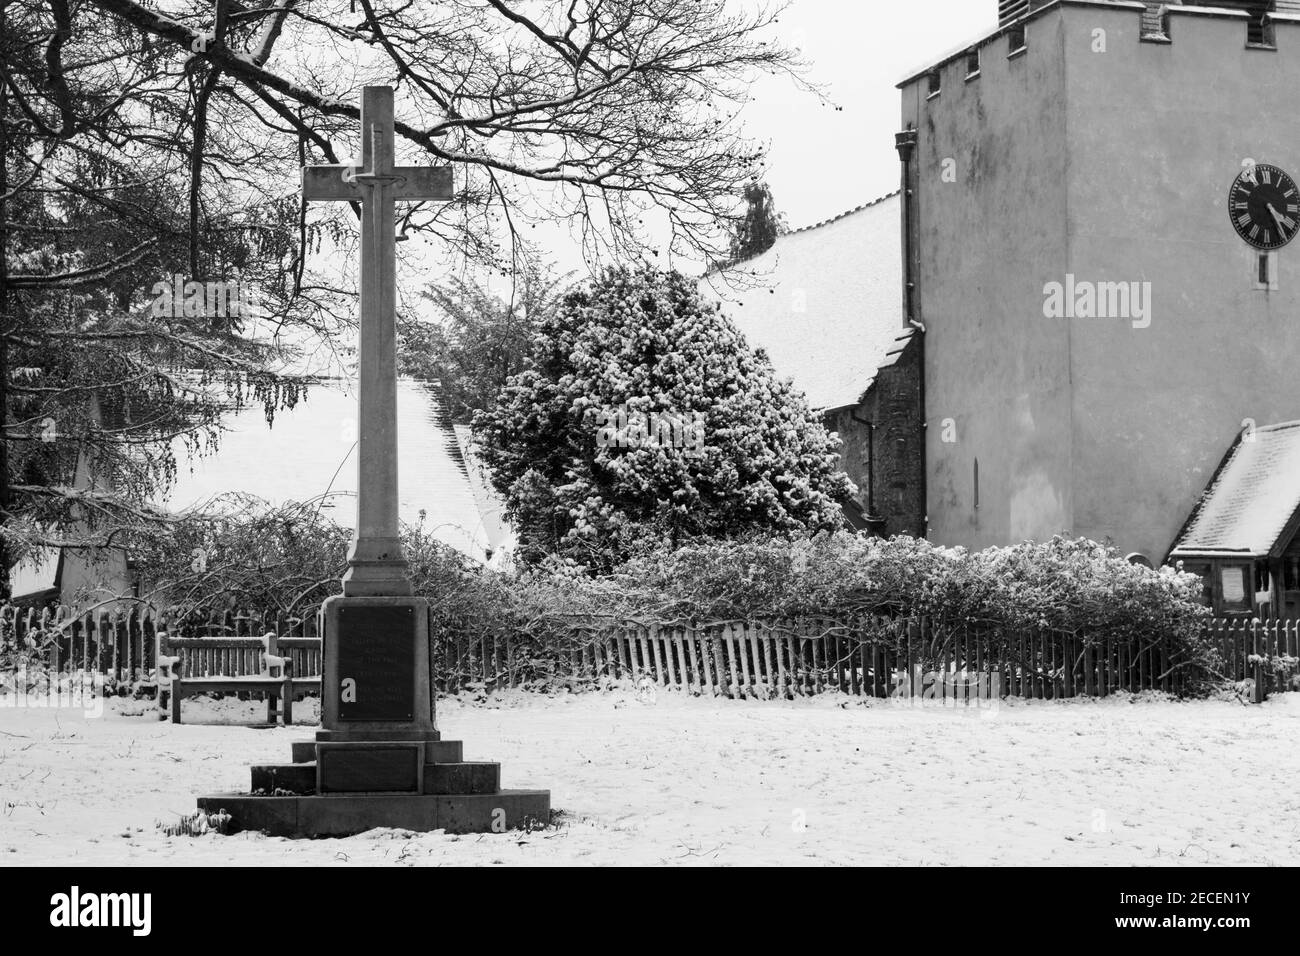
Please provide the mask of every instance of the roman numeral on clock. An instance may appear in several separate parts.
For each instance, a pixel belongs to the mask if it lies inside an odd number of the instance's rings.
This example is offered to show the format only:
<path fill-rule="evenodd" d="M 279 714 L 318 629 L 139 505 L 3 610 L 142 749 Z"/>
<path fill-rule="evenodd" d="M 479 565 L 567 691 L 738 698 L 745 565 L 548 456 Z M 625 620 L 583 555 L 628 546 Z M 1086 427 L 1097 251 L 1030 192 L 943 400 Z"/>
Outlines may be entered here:
<path fill-rule="evenodd" d="M 1300 235 L 1300 186 L 1292 176 L 1275 165 L 1251 163 L 1239 172 L 1228 190 L 1228 211 L 1232 227 L 1249 246 L 1264 250 L 1280 249 Z"/>

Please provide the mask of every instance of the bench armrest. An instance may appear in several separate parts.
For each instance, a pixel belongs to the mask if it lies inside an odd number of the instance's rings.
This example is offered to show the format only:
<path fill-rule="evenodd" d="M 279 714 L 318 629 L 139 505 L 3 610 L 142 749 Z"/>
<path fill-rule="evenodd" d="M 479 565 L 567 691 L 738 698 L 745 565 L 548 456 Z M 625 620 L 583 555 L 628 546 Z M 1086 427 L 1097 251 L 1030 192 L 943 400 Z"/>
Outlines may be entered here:
<path fill-rule="evenodd" d="M 156 660 L 156 678 L 159 683 L 169 683 L 178 676 L 176 670 L 182 659 L 177 656 L 159 656 Z"/>

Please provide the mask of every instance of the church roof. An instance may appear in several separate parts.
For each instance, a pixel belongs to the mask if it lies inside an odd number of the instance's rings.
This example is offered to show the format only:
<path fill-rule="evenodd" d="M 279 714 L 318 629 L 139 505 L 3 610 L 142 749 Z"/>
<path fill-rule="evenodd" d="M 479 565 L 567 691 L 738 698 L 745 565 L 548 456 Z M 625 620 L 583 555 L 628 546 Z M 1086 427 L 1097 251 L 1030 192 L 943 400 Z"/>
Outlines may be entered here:
<path fill-rule="evenodd" d="M 513 531 L 505 515 L 503 502 L 492 486 L 487 468 L 480 458 L 473 442 L 471 428 L 466 425 L 454 425 L 454 432 L 461 450 L 471 491 L 475 499 L 488 543 L 494 554 L 506 554 L 513 551 L 516 543 Z"/>
<path fill-rule="evenodd" d="M 892 363 L 910 329 L 904 323 L 902 300 L 902 258 L 899 193 L 895 192 L 828 220 L 780 236 L 768 252 L 702 279 L 703 291 L 716 297 L 752 346 L 764 348 L 780 376 L 792 378 L 814 409 L 826 410 L 856 404 L 872 382 L 877 370 Z"/>
<path fill-rule="evenodd" d="M 321 500 L 324 512 L 340 525 L 353 528 L 358 477 L 356 454 L 356 391 L 352 382 L 335 378 L 314 385 L 292 410 L 277 412 L 269 428 L 260 405 L 228 416 L 217 453 L 186 461 L 184 450 L 178 448 L 179 475 L 164 504 L 174 510 L 181 510 L 233 491 L 248 494 L 275 504 Z M 507 539 L 499 503 L 485 482 L 471 478 L 470 467 L 454 427 L 443 413 L 434 387 L 409 379 L 399 379 L 397 392 L 399 491 L 399 519 L 406 524 L 422 523 L 436 538 L 482 561 Z"/>
<path fill-rule="evenodd" d="M 61 554 L 60 549 L 53 547 L 39 547 L 10 568 L 10 580 L 11 596 L 13 600 L 30 600 L 40 597 L 57 595 L 59 590 L 59 575 Z"/>
<path fill-rule="evenodd" d="M 1300 421 L 1261 427 L 1237 440 L 1191 515 L 1171 554 L 1172 558 L 1224 555 L 1263 557 L 1286 545 L 1293 520 L 1300 511 Z"/>

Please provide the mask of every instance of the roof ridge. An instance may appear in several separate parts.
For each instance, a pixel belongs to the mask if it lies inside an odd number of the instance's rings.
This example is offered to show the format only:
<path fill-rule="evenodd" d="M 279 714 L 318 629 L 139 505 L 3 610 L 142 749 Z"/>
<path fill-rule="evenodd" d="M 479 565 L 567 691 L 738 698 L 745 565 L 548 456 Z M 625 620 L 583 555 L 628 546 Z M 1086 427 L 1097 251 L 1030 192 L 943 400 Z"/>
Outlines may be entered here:
<path fill-rule="evenodd" d="M 782 235 L 797 235 L 801 233 L 811 233 L 814 229 L 818 229 L 854 215 L 854 214 L 870 208 L 902 194 L 902 190 L 897 190 L 869 200 L 861 206 L 856 206 L 828 219 L 820 221 L 808 226 L 801 226 L 797 229 L 793 229 Z"/>
<path fill-rule="evenodd" d="M 776 247 L 776 243 L 787 237 L 812 231 L 839 221 L 857 213 L 885 202 L 901 195 L 901 190 L 895 190 L 887 194 L 880 196 L 830 218 L 780 233 L 776 236 L 773 245 L 761 253 L 733 261 L 717 262 L 710 264 L 701 279 L 722 274 L 755 261 Z"/>
<path fill-rule="evenodd" d="M 889 193 L 871 200 L 827 219 L 783 233 L 782 237 L 811 231 L 833 223 L 871 207 L 878 205 L 901 194 L 901 190 L 895 190 Z"/>
<path fill-rule="evenodd" d="M 1291 473 L 1278 467 L 1293 458 L 1297 436 L 1262 445 L 1257 439 L 1261 434 L 1276 435 L 1300 429 L 1300 420 L 1255 427 L 1253 433 L 1239 432 L 1195 503 L 1174 541 L 1169 556 L 1218 549 L 1260 556 L 1270 552 L 1286 532 L 1300 502 L 1300 487 L 1278 488 L 1275 479 L 1279 473 L 1284 476 Z M 1273 521 L 1272 513 L 1279 504 L 1288 509 L 1286 522 Z M 1260 535 L 1270 536 L 1266 543 Z"/>

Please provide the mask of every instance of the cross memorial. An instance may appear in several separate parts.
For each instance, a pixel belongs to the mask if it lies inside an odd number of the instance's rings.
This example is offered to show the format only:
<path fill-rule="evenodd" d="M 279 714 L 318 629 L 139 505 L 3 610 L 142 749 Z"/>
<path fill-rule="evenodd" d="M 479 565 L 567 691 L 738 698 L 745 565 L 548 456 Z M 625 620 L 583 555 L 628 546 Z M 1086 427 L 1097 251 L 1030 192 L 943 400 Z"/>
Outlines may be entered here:
<path fill-rule="evenodd" d="M 324 732 L 356 738 L 358 733 L 392 730 L 432 732 L 435 728 L 429 699 L 426 602 L 412 595 L 398 524 L 395 291 L 395 202 L 451 199 L 451 168 L 395 167 L 393 90 L 389 87 L 373 86 L 363 89 L 361 112 L 361 154 L 356 164 L 308 166 L 301 171 L 306 201 L 355 201 L 361 206 L 357 484 L 356 525 L 343 582 L 343 596 L 325 604 L 323 720 Z M 332 778 L 336 767 L 350 765 L 351 757 L 319 765 L 323 777 Z"/>
<path fill-rule="evenodd" d="M 382 826 L 455 832 L 495 831 L 549 818 L 549 791 L 501 791 L 499 763 L 465 763 L 459 741 L 442 741 L 434 719 L 427 599 L 413 594 L 398 528 L 395 293 L 395 202 L 450 200 L 453 180 L 450 167 L 395 167 L 393 88 L 372 85 L 362 90 L 360 160 L 355 164 L 307 166 L 301 172 L 306 201 L 351 201 L 361 204 L 361 227 L 357 521 L 340 594 L 322 604 L 321 728 L 313 742 L 294 743 L 292 765 L 253 767 L 253 793 L 200 797 L 201 810 L 227 809 L 235 826 L 288 836 L 344 835 Z"/>
<path fill-rule="evenodd" d="M 364 87 L 361 110 L 362 150 L 359 165 L 317 165 L 302 169 L 303 197 L 308 201 L 353 201 L 361 204 L 360 333 L 359 347 L 358 492 L 356 529 L 349 553 L 349 567 L 343 579 L 344 595 L 410 595 L 406 562 L 398 532 L 395 303 L 396 279 L 394 223 L 395 201 L 446 201 L 452 197 L 452 167 L 394 167 L 393 91 L 390 87 Z"/>

